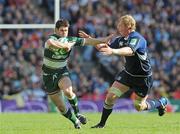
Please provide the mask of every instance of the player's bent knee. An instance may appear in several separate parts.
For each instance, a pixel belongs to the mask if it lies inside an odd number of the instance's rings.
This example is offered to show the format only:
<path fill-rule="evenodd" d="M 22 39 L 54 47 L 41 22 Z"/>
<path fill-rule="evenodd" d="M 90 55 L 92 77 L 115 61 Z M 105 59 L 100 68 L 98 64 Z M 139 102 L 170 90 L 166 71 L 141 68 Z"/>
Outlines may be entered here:
<path fill-rule="evenodd" d="M 141 101 L 135 100 L 134 102 L 134 106 L 137 111 L 141 111 L 144 110 L 144 105 Z"/>
<path fill-rule="evenodd" d="M 110 94 L 108 98 L 107 96 L 104 104 L 104 108 L 108 109 L 112 109 L 115 102 L 116 101 L 112 99 L 114 98 L 110 97 Z"/>
<path fill-rule="evenodd" d="M 71 98 L 71 94 L 70 93 L 65 91 L 64 94 L 67 98 Z"/>
<path fill-rule="evenodd" d="M 73 90 L 71 89 L 67 88 L 69 89 L 63 90 L 66 97 L 69 98 L 73 98 L 71 97 L 75 94 L 71 91 Z"/>
<path fill-rule="evenodd" d="M 141 111 L 141 109 L 139 105 L 140 104 L 134 104 L 135 108 L 137 111 Z"/>
<path fill-rule="evenodd" d="M 108 105 L 113 105 L 114 104 L 114 100 L 111 98 L 106 98 L 105 103 Z"/>
<path fill-rule="evenodd" d="M 114 94 L 112 93 L 108 93 L 106 97 L 106 98 L 105 102 L 110 105 L 115 103 L 115 101 L 118 97 Z"/>
<path fill-rule="evenodd" d="M 137 111 L 142 111 L 146 109 L 147 107 L 146 103 L 144 102 L 143 102 L 136 100 L 135 102 L 134 100 L 134 105 Z"/>
<path fill-rule="evenodd" d="M 117 98 L 120 98 L 118 97 L 122 95 L 121 94 L 120 90 L 113 87 L 112 86 L 109 90 L 108 94 L 107 94 L 104 106 L 106 109 L 111 109 L 113 106 Z"/>
<path fill-rule="evenodd" d="M 112 87 L 109 89 L 109 93 L 111 93 L 115 95 L 115 97 L 119 97 L 123 94 L 122 93 L 118 88 Z"/>

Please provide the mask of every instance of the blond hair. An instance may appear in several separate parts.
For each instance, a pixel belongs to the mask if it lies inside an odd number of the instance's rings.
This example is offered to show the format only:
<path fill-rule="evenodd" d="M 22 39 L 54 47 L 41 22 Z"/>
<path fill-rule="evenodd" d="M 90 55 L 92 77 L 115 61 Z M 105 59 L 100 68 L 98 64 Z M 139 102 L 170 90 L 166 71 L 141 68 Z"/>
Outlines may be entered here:
<path fill-rule="evenodd" d="M 122 22 L 126 27 L 132 29 L 130 30 L 135 30 L 136 28 L 136 22 L 134 18 L 130 15 L 126 15 L 122 16 L 119 20 L 119 22 Z"/>

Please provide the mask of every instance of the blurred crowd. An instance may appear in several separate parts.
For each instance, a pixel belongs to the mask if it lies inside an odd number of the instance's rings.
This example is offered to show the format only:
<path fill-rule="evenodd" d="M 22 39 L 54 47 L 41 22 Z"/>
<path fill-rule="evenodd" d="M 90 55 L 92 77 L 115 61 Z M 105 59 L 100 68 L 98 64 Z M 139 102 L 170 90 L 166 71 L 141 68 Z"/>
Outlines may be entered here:
<path fill-rule="evenodd" d="M 97 0 L 61 0 L 61 17 L 69 20 L 71 24 L 70 31 L 70 36 L 77 36 L 78 30 L 83 30 L 93 36 L 98 37 L 106 36 L 116 32 L 116 20 L 121 16 L 125 14 L 129 14 L 133 15 L 137 22 L 137 31 L 143 34 L 148 41 L 148 45 L 153 69 L 154 85 L 150 96 L 164 96 L 176 99 L 180 99 L 180 47 L 179 43 L 180 35 L 178 32 L 180 31 L 180 2 L 176 0 Z M 0 30 L 0 98 L 6 97 L 6 95 L 10 95 L 20 93 L 27 99 L 44 99 L 46 96 L 42 89 L 43 89 L 41 75 L 42 55 L 43 45 L 49 34 L 53 32 L 53 30 Z M 69 67 L 71 71 L 71 78 L 73 82 L 73 85 L 79 97 L 86 99 L 96 100 L 103 99 L 108 87 L 116 73 L 122 69 L 124 62 L 123 57 L 112 56 L 106 57 L 101 55 L 97 50 L 90 46 L 87 46 L 82 48 L 75 48 L 72 52 L 69 62 Z M 29 0 L 15 0 L 23 4 L 17 7 L 18 3 L 10 4 L 13 0 L 0 0 L 1 15 L 0 20 L 1 23 L 24 23 L 28 20 L 22 11 L 24 6 L 28 14 L 33 8 L 33 12 L 29 14 L 32 18 L 37 17 L 37 19 L 32 19 L 31 23 L 43 23 L 48 21 L 47 17 L 43 17 L 34 10 L 32 2 L 28 4 Z M 37 0 L 39 8 L 44 8 L 48 5 L 48 11 L 51 15 L 54 4 L 47 4 L 48 2 L 52 2 L 52 0 L 45 0 L 43 4 L 41 0 Z M 7 14 L 11 16 L 15 15 L 10 21 Z M 17 16 L 16 17 L 16 12 L 22 14 Z M 20 20 L 18 16 L 22 16 Z M 12 10 L 5 10 L 6 8 Z"/>
<path fill-rule="evenodd" d="M 44 6 L 40 2 L 40 0 L 5 0 L 0 0 L 0 24 L 43 24 L 50 23 L 52 24 L 54 19 L 50 19 L 42 12 L 44 11 L 39 9 L 41 8 L 36 8 L 40 5 Z M 55 0 L 51 0 L 53 1 Z"/>
<path fill-rule="evenodd" d="M 42 90 L 41 70 L 42 60 L 42 54 L 43 44 L 45 39 L 50 31 L 48 30 L 1 30 L 0 33 L 0 87 L 0 96 L 1 98 L 6 97 L 9 95 L 14 95 L 20 93 L 22 94 L 24 98 L 29 99 L 42 99 L 46 97 L 44 92 Z"/>

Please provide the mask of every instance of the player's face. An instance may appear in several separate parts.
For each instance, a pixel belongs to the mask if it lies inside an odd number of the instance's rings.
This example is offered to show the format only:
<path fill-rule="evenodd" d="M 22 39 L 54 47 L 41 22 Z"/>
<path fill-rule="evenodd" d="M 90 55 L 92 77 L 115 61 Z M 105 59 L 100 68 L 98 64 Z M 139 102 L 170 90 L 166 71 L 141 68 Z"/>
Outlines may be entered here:
<path fill-rule="evenodd" d="M 124 37 L 127 37 L 129 33 L 129 29 L 120 21 L 117 26 L 117 29 L 119 34 Z"/>
<path fill-rule="evenodd" d="M 63 37 L 67 37 L 68 35 L 69 28 L 67 27 L 61 27 L 58 29 L 56 29 L 56 32 L 59 36 Z"/>

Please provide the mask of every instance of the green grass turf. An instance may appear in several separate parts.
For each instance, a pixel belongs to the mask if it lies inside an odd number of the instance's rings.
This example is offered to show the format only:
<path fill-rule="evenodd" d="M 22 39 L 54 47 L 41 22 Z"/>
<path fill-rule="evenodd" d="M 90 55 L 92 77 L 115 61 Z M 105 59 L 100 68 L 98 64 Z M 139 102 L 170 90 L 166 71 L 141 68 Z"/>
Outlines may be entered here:
<path fill-rule="evenodd" d="M 65 118 L 57 113 L 38 113 L 28 114 L 20 113 L 22 114 L 14 113 L 2 113 L 4 114 L 0 114 L 0 134 L 180 134 L 180 113 L 166 114 L 165 116 L 161 117 L 158 116 L 157 113 L 113 113 L 110 117 L 105 128 L 101 129 L 91 129 L 90 127 L 98 122 L 100 118 L 100 113 L 88 113 L 84 114 L 88 117 L 88 122 L 86 125 L 82 126 L 82 130 L 76 130 L 73 126 L 70 121 L 69 121 Z"/>

